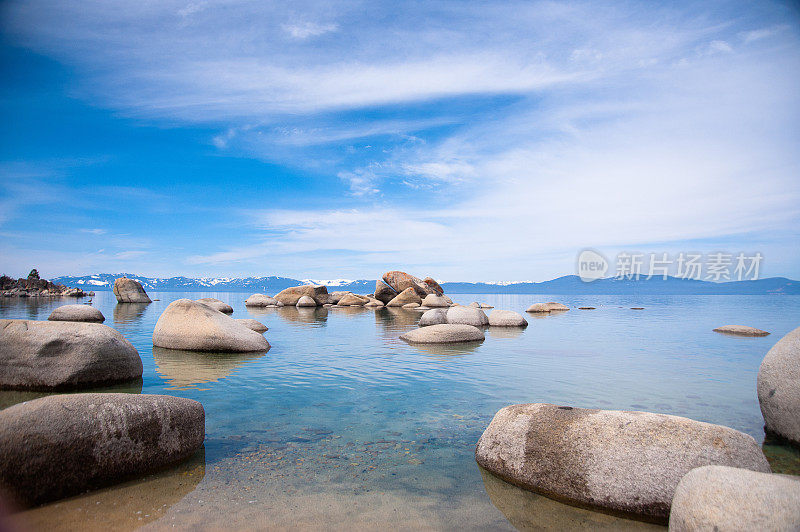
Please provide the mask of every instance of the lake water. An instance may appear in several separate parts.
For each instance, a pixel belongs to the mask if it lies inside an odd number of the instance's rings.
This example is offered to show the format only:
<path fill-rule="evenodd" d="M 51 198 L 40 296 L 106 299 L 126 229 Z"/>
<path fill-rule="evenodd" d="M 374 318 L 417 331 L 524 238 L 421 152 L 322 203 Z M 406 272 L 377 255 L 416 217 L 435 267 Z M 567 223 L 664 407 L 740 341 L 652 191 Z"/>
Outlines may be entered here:
<path fill-rule="evenodd" d="M 574 310 L 545 318 L 526 315 L 531 326 L 524 330 L 488 329 L 484 343 L 433 347 L 407 345 L 397 337 L 414 327 L 420 312 L 398 309 L 245 309 L 245 293 L 150 293 L 158 300 L 149 305 L 118 305 L 110 292 L 99 292 L 91 303 L 139 350 L 144 366 L 143 382 L 113 390 L 174 395 L 199 400 L 206 410 L 206 444 L 191 460 L 162 472 L 17 514 L 20 522 L 34 529 L 233 528 L 554 529 L 647 528 L 651 526 L 566 506 L 509 485 L 481 471 L 474 460 L 474 445 L 498 408 L 514 403 L 545 402 L 583 407 L 661 412 L 729 426 L 764 441 L 763 424 L 756 395 L 756 375 L 762 358 L 774 343 L 800 323 L 800 296 L 667 296 L 451 295 L 463 305 L 475 300 L 522 313 L 532 302 L 561 301 Z M 151 336 L 155 322 L 170 301 L 180 298 L 216 297 L 234 306 L 234 317 L 253 317 L 267 325 L 271 350 L 265 354 L 203 354 L 152 348 Z M 73 301 L 0 298 L 0 318 L 46 319 L 53 308 Z M 764 445 L 775 471 L 800 473 L 798 452 L 781 445 Z M 732 337 L 712 332 L 714 327 L 727 324 L 751 325 L 773 333 L 765 338 Z M 0 391 L 0 408 L 44 394 Z M 596 310 L 576 310 L 576 306 L 595 306 Z"/>

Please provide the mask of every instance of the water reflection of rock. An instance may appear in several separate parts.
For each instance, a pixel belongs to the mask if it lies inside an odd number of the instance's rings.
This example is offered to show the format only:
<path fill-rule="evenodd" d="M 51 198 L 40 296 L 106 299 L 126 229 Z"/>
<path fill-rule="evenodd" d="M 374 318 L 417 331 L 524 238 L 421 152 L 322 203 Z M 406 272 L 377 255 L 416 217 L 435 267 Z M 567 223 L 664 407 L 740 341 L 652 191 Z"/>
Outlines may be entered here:
<path fill-rule="evenodd" d="M 24 391 L 9 390 L 7 391 L 0 391 L 0 410 L 14 405 L 20 403 L 58 393 L 128 393 L 139 394 L 142 392 L 143 382 L 141 378 L 136 381 L 121 383 L 115 385 L 92 388 L 79 389 L 74 391 L 58 392 Z"/>
<path fill-rule="evenodd" d="M 180 389 L 197 388 L 200 384 L 216 382 L 227 377 L 239 367 L 263 357 L 266 352 L 236 353 L 214 353 L 178 350 L 154 347 L 152 352 L 156 367 L 156 371 L 165 378 L 172 389 Z"/>
<path fill-rule="evenodd" d="M 574 530 L 666 530 L 661 526 L 626 519 L 567 505 L 512 485 L 496 477 L 482 468 L 479 468 L 483 477 L 484 487 L 492 503 L 514 527 L 521 531 Z"/>
<path fill-rule="evenodd" d="M 437 344 L 410 344 L 410 347 L 416 350 L 422 355 L 429 356 L 444 361 L 458 357 L 467 355 L 473 352 L 482 345 L 482 341 L 474 342 L 443 343 Z"/>
<path fill-rule="evenodd" d="M 160 518 L 174 505 L 195 489 L 205 476 L 205 450 L 202 446 L 195 454 L 184 462 L 144 477 L 32 509 L 13 516 L 13 522 L 22 530 L 133 530 Z"/>
<path fill-rule="evenodd" d="M 487 335 L 497 339 L 515 339 L 520 337 L 524 333 L 525 329 L 524 327 L 489 327 L 485 329 Z"/>
<path fill-rule="evenodd" d="M 286 322 L 293 325 L 308 325 L 316 327 L 321 327 L 326 325 L 328 314 L 328 309 L 324 307 L 303 307 L 285 306 L 274 309 L 277 316 Z"/>
<path fill-rule="evenodd" d="M 376 322 L 388 331 L 405 331 L 412 327 L 416 326 L 422 313 L 418 311 L 394 307 L 384 307 L 374 312 Z"/>
<path fill-rule="evenodd" d="M 553 310 L 549 312 L 534 312 L 526 313 L 526 317 L 537 319 L 543 319 L 563 316 L 567 314 L 568 311 Z"/>
<path fill-rule="evenodd" d="M 113 319 L 115 324 L 127 324 L 139 322 L 142 318 L 150 303 L 119 303 L 114 306 L 113 313 Z"/>

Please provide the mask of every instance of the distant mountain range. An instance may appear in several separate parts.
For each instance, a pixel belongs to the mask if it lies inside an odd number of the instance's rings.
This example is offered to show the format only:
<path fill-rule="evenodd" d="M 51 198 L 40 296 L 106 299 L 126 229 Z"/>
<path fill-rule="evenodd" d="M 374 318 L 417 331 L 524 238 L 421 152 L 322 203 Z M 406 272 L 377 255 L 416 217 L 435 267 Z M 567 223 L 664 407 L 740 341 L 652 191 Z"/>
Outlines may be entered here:
<path fill-rule="evenodd" d="M 746 295 L 769 294 L 800 295 L 800 282 L 781 277 L 776 277 L 750 281 L 735 281 L 719 283 L 670 277 L 665 280 L 660 278 L 632 280 L 611 278 L 585 283 L 578 276 L 570 275 L 543 282 L 483 282 L 477 283 L 455 282 L 441 282 L 446 293 L 549 294 L 642 295 Z M 115 279 L 122 276 L 137 279 L 147 291 L 232 292 L 245 292 L 274 294 L 286 288 L 306 284 L 324 284 L 330 289 L 365 293 L 374 292 L 375 280 L 351 280 L 345 279 L 327 280 L 297 279 L 275 276 L 239 278 L 192 278 L 186 277 L 152 278 L 126 273 L 80 276 L 64 276 L 52 279 L 53 282 L 94 291 L 111 290 Z"/>

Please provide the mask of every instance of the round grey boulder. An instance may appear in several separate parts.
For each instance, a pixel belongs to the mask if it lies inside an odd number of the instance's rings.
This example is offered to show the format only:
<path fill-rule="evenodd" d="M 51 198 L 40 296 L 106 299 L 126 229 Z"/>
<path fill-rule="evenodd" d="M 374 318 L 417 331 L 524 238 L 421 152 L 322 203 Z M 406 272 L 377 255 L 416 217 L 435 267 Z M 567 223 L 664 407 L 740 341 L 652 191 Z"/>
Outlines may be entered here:
<path fill-rule="evenodd" d="M 489 320 L 485 313 L 479 308 L 463 306 L 456 306 L 448 308 L 447 312 L 447 324 L 457 324 L 470 325 L 476 327 L 481 327 L 489 325 Z"/>
<path fill-rule="evenodd" d="M 734 325 L 726 325 L 713 329 L 713 331 L 730 335 L 745 336 L 753 336 L 757 337 L 770 335 L 770 333 L 750 326 Z"/>
<path fill-rule="evenodd" d="M 143 369 L 140 357 L 134 346 L 117 331 L 103 324 L 59 321 L 0 320 L 0 389 L 58 390 L 63 389 L 74 389 L 123 382 L 141 378 Z"/>
<path fill-rule="evenodd" d="M 195 301 L 207 306 L 225 314 L 233 314 L 233 308 L 229 305 L 218 299 L 214 298 L 202 298 Z"/>
<path fill-rule="evenodd" d="M 770 467 L 757 442 L 750 436 L 727 427 L 700 422 L 680 417 L 653 413 L 584 409 L 536 403 L 515 405 L 500 409 L 479 440 L 476 451 L 477 462 L 491 472 L 516 485 L 576 505 L 595 508 L 653 522 L 666 523 L 675 489 L 683 476 L 696 467 L 707 465 L 726 465 L 770 473 Z"/>
<path fill-rule="evenodd" d="M 434 308 L 423 313 L 419 321 L 419 326 L 423 327 L 447 323 L 447 310 L 442 308 Z"/>
<path fill-rule="evenodd" d="M 64 321 L 101 323 L 105 321 L 103 314 L 97 309 L 88 305 L 77 304 L 60 306 L 54 309 L 48 318 L 49 321 Z"/>
<path fill-rule="evenodd" d="M 449 298 L 442 295 L 432 294 L 428 294 L 422 301 L 422 305 L 433 308 L 445 308 L 451 306 L 452 302 Z"/>
<path fill-rule="evenodd" d="M 262 323 L 254 319 L 246 318 L 236 319 L 236 321 L 244 325 L 248 328 L 258 333 L 263 333 L 268 331 L 268 327 Z"/>
<path fill-rule="evenodd" d="M 312 297 L 304 295 L 299 298 L 296 303 L 296 307 L 316 307 L 317 303 Z"/>
<path fill-rule="evenodd" d="M 121 481 L 134 474 L 143 474 L 187 458 L 203 444 L 205 415 L 202 405 L 195 400 L 161 395 L 142 395 L 118 393 L 86 393 L 49 396 L 15 405 L 0 412 L 0 487 L 21 505 L 33 505 L 62 498 L 104 485 Z"/>
<path fill-rule="evenodd" d="M 112 290 L 119 304 L 120 303 L 150 303 L 151 300 L 140 283 L 133 279 L 123 277 L 115 280 Z"/>
<path fill-rule="evenodd" d="M 776 532 L 800 529 L 800 477 L 794 477 L 756 472 L 744 469 L 721 466 L 704 466 L 692 470 L 682 478 L 676 489 L 669 519 L 669 530 L 675 532 L 705 531 L 714 532 L 736 532 L 744 530 Z"/>
<path fill-rule="evenodd" d="M 796 445 L 800 445 L 800 327 L 788 333 L 771 348 L 761 363 L 757 379 L 757 392 L 766 430 L 788 440 Z"/>
<path fill-rule="evenodd" d="M 481 341 L 485 339 L 484 332 L 475 327 L 468 325 L 439 324 L 419 328 L 408 332 L 400 336 L 400 339 L 410 343 L 447 343 L 464 342 Z"/>
<path fill-rule="evenodd" d="M 277 306 L 278 301 L 271 297 L 264 294 L 254 294 L 249 297 L 245 300 L 245 306 L 258 307 L 270 307 Z"/>
<path fill-rule="evenodd" d="M 490 326 L 507 327 L 528 327 L 528 322 L 523 316 L 516 312 L 508 310 L 495 309 L 488 315 L 488 321 Z"/>
<path fill-rule="evenodd" d="M 546 303 L 535 303 L 530 306 L 525 312 L 532 313 L 547 313 L 551 312 L 550 306 Z"/>
<path fill-rule="evenodd" d="M 187 299 L 180 299 L 171 303 L 158 319 L 153 332 L 153 345 L 164 348 L 194 351 L 225 352 L 244 352 L 267 351 L 271 346 L 263 336 L 230 317 L 203 304 Z"/>

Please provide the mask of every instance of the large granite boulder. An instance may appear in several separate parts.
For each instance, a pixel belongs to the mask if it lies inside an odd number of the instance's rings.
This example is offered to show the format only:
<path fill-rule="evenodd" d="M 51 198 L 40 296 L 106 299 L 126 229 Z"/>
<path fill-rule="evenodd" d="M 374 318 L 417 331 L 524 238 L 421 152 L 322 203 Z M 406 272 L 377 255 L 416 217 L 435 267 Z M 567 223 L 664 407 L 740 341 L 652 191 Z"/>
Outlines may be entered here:
<path fill-rule="evenodd" d="M 236 321 L 244 325 L 248 328 L 258 333 L 263 333 L 268 331 L 268 327 L 262 323 L 254 319 L 248 318 L 243 318 L 239 319 L 236 319 Z"/>
<path fill-rule="evenodd" d="M 218 299 L 214 298 L 203 298 L 196 300 L 199 303 L 203 304 L 220 312 L 227 314 L 233 314 L 233 308 L 226 303 Z"/>
<path fill-rule="evenodd" d="M 390 271 L 383 274 L 382 278 L 395 292 L 400 293 L 409 288 L 413 288 L 419 297 L 423 298 L 429 294 L 435 293 L 434 289 L 429 286 L 422 280 L 416 277 L 401 271 Z"/>
<path fill-rule="evenodd" d="M 449 307 L 453 304 L 451 299 L 442 295 L 432 294 L 428 294 L 422 301 L 422 305 L 433 308 L 440 308 Z"/>
<path fill-rule="evenodd" d="M 740 336 L 753 336 L 757 337 L 770 335 L 770 333 L 753 327 L 740 325 L 726 325 L 713 329 L 713 331 L 725 334 Z"/>
<path fill-rule="evenodd" d="M 59 321 L 0 320 L 0 389 L 19 389 L 42 390 L 74 389 L 128 381 L 141 378 L 143 369 L 140 357 L 134 346 L 117 331 L 103 324 Z"/>
<path fill-rule="evenodd" d="M 704 466 L 692 470 L 682 478 L 676 489 L 669 518 L 669 530 L 675 532 L 711 531 L 718 532 L 759 531 L 758 532 L 800 530 L 800 477 L 771 474 L 723 466 Z"/>
<path fill-rule="evenodd" d="M 88 322 L 101 323 L 105 321 L 103 314 L 97 309 L 88 305 L 76 304 L 71 305 L 65 305 L 55 308 L 48 317 L 48 321 L 59 321 Z"/>
<path fill-rule="evenodd" d="M 353 293 L 348 291 L 335 291 L 333 292 L 329 292 L 327 302 L 327 304 L 331 304 L 336 305 L 345 295 Z"/>
<path fill-rule="evenodd" d="M 757 392 L 766 430 L 800 446 L 800 326 L 779 340 L 769 351 L 761 363 L 757 379 Z"/>
<path fill-rule="evenodd" d="M 112 290 L 117 299 L 118 303 L 150 303 L 151 301 L 141 284 L 137 281 L 133 279 L 123 277 L 115 280 Z"/>
<path fill-rule="evenodd" d="M 476 327 L 481 327 L 489 325 L 489 321 L 487 316 L 480 308 L 461 306 L 455 306 L 449 308 L 447 311 L 447 322 L 450 324 L 461 324 L 470 325 Z"/>
<path fill-rule="evenodd" d="M 278 302 L 275 298 L 260 293 L 258 294 L 254 294 L 249 297 L 245 301 L 245 306 L 254 307 L 273 307 L 277 306 Z"/>
<path fill-rule="evenodd" d="M 363 306 L 370 302 L 369 298 L 361 296 L 352 293 L 348 293 L 339 299 L 338 304 L 340 306 Z"/>
<path fill-rule="evenodd" d="M 430 277 L 426 277 L 423 281 L 427 286 L 434 290 L 437 295 L 443 295 L 444 291 L 437 281 Z"/>
<path fill-rule="evenodd" d="M 446 309 L 442 308 L 434 308 L 423 313 L 419 321 L 419 326 L 423 327 L 442 324 L 447 324 L 447 314 Z"/>
<path fill-rule="evenodd" d="M 439 324 L 423 327 L 410 331 L 400 336 L 400 339 L 410 343 L 451 343 L 462 342 L 481 341 L 485 339 L 484 332 L 474 326 L 466 325 Z"/>
<path fill-rule="evenodd" d="M 490 326 L 509 327 L 528 327 L 528 322 L 523 316 L 516 312 L 508 310 L 495 309 L 488 315 L 488 322 Z"/>
<path fill-rule="evenodd" d="M 276 300 L 288 306 L 297 306 L 300 297 L 307 296 L 314 300 L 318 306 L 328 303 L 328 292 L 325 286 L 303 285 L 289 288 L 278 293 L 275 297 Z"/>
<path fill-rule="evenodd" d="M 767 473 L 771 470 L 757 442 L 750 436 L 729 428 L 675 416 L 642 412 L 615 411 L 561 407 L 550 404 L 520 404 L 503 408 L 496 415 L 478 442 L 475 457 L 481 466 L 513 484 L 571 503 L 626 515 L 644 520 L 666 523 L 675 489 L 682 477 L 690 470 L 705 465 L 728 465 Z"/>
<path fill-rule="evenodd" d="M 204 409 L 200 403 L 189 399 L 159 395 L 142 395 L 119 393 L 88 393 L 80 394 L 53 395 L 19 404 L 0 411 L 0 488 L 22 505 L 33 505 L 62 498 L 104 485 L 121 481 L 134 474 L 143 474 L 187 458 L 204 443 Z"/>
<path fill-rule="evenodd" d="M 408 287 L 386 304 L 387 307 L 402 307 L 407 304 L 412 303 L 421 304 L 421 298 L 412 287 Z"/>
<path fill-rule="evenodd" d="M 242 352 L 267 351 L 271 346 L 263 336 L 230 317 L 203 304 L 187 299 L 180 299 L 171 303 L 158 319 L 153 332 L 153 345 L 164 348 L 214 352 Z"/>
<path fill-rule="evenodd" d="M 397 296 L 397 292 L 381 280 L 377 280 L 376 283 L 376 287 L 374 293 L 374 297 L 385 305 L 389 303 L 393 298 Z"/>

